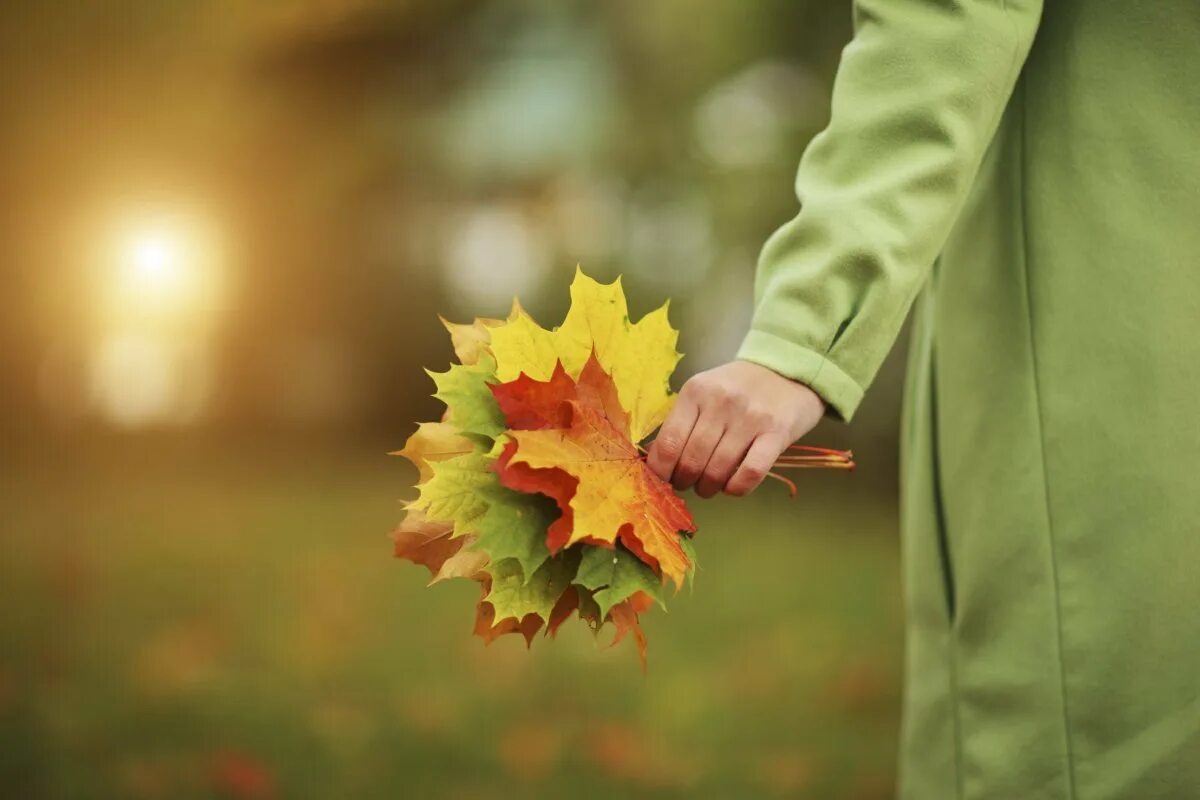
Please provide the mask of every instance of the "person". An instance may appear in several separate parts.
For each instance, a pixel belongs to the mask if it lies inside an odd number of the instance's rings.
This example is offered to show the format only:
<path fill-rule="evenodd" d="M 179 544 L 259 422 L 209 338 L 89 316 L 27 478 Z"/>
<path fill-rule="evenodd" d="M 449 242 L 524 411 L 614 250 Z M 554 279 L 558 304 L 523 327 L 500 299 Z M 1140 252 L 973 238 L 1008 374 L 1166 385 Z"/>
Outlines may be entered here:
<path fill-rule="evenodd" d="M 1193 0 L 1143 2 L 1038 0 L 858 0 L 853 39 L 844 51 L 833 89 L 830 123 L 803 154 L 797 178 L 800 213 L 768 239 L 758 265 L 753 321 L 735 360 L 690 379 L 648 453 L 649 465 L 678 488 L 743 495 L 755 488 L 782 450 L 827 414 L 849 421 L 915 300 L 916 306 L 902 439 L 902 530 L 907 632 L 899 795 L 906 798 L 1105 799 L 1200 798 L 1200 151 L 1200 9 Z"/>

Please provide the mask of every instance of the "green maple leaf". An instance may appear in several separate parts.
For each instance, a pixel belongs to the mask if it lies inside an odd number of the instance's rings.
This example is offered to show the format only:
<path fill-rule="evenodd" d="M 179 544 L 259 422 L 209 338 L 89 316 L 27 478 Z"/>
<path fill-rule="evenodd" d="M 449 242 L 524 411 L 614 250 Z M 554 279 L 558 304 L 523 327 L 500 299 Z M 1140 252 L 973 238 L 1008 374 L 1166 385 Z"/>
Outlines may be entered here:
<path fill-rule="evenodd" d="M 546 544 L 546 530 L 559 513 L 552 500 L 538 495 L 525 495 L 500 486 L 498 478 L 492 473 L 495 483 L 495 493 L 489 492 L 489 507 L 478 527 L 480 532 L 476 547 L 488 555 L 493 563 L 513 559 L 519 563 L 525 576 L 532 576 L 552 556 Z"/>
<path fill-rule="evenodd" d="M 485 600 L 494 607 L 496 620 L 511 618 L 521 619 L 532 612 L 547 620 L 553 608 L 563 593 L 570 585 L 577 571 L 580 557 L 578 552 L 568 550 L 548 560 L 526 580 L 519 562 L 515 559 L 507 559 L 493 563 L 486 568 L 492 578 L 492 588 Z"/>
<path fill-rule="evenodd" d="M 508 428 L 503 415 L 487 384 L 495 380 L 495 360 L 489 355 L 481 355 L 476 363 L 471 365 L 454 364 L 445 372 L 439 373 L 427 371 L 437 387 L 434 397 L 442 401 L 448 408 L 448 420 L 461 433 L 496 438 Z"/>
<path fill-rule="evenodd" d="M 680 534 L 680 544 L 690 563 L 687 575 L 689 586 L 694 586 L 694 581 L 698 563 L 693 540 L 691 536 Z"/>
<path fill-rule="evenodd" d="M 490 466 L 493 460 L 484 453 L 473 452 L 430 464 L 432 477 L 419 487 L 420 495 L 409 507 L 424 512 L 428 518 L 453 524 L 455 537 L 476 531 L 479 522 L 489 509 L 489 491 L 501 488 Z"/>
<path fill-rule="evenodd" d="M 639 591 L 644 591 L 664 607 L 662 578 L 651 568 L 623 547 L 618 546 L 613 549 L 594 547 L 586 547 L 574 583 L 592 591 L 592 598 L 599 607 L 601 620 L 606 616 L 611 608 Z"/>
<path fill-rule="evenodd" d="M 476 548 L 486 553 L 493 562 L 516 559 L 526 576 L 532 576 L 551 555 L 546 543 L 546 530 L 559 513 L 553 501 L 540 495 L 527 495 L 505 488 L 492 468 L 493 458 L 489 453 L 473 452 L 429 464 L 432 476 L 419 487 L 419 497 L 409 507 L 423 512 L 427 518 L 453 525 L 453 537 L 476 533 L 479 538 Z"/>
<path fill-rule="evenodd" d="M 582 588 L 578 588 L 578 616 L 590 626 L 594 633 L 598 633 L 604 621 L 604 615 L 593 597 L 591 592 Z"/>

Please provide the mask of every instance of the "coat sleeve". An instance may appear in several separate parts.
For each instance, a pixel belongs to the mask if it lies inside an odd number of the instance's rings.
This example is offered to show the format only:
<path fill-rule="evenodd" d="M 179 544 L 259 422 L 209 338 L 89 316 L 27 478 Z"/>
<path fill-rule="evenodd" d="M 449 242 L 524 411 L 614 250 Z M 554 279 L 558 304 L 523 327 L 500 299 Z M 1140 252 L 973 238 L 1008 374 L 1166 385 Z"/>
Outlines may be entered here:
<path fill-rule="evenodd" d="M 856 0 L 855 35 L 843 53 L 834 85 L 830 123 L 803 154 L 795 183 L 801 206 L 798 215 L 773 234 L 762 251 L 755 280 L 755 309 L 750 329 L 738 352 L 738 359 L 755 362 L 812 387 L 839 417 L 850 419 L 902 326 L 906 314 L 953 227 L 1015 85 L 1039 23 L 1042 0 Z"/>

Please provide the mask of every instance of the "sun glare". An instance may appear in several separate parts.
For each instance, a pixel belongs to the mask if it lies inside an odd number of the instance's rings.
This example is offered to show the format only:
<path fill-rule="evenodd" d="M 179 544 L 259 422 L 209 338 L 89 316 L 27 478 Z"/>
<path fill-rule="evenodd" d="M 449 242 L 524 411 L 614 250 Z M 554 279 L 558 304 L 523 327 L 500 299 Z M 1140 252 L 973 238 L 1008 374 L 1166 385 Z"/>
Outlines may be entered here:
<path fill-rule="evenodd" d="M 121 303 L 133 305 L 128 310 L 180 312 L 201 300 L 196 296 L 201 290 L 196 253 L 191 250 L 180 234 L 157 230 L 136 233 L 126 246 L 118 268 L 117 290 Z"/>
<path fill-rule="evenodd" d="M 108 422 L 123 428 L 185 424 L 197 418 L 208 392 L 209 344 L 220 310 L 218 273 L 221 266 L 210 236 L 192 220 L 171 216 L 128 227 L 116 235 L 108 268 L 100 273 L 97 335 L 89 365 L 93 406 Z"/>
<path fill-rule="evenodd" d="M 177 243 L 161 233 L 147 233 L 134 240 L 131 246 L 131 262 L 143 278 L 150 280 L 160 279 L 178 266 Z"/>

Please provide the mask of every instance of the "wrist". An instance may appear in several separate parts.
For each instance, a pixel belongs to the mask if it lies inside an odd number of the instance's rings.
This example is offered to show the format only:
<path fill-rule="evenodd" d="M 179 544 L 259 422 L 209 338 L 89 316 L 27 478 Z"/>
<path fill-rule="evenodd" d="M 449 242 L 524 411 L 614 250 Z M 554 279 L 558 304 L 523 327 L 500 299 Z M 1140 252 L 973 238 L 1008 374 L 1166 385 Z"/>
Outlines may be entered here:
<path fill-rule="evenodd" d="M 781 375 L 804 384 L 817 393 L 827 407 L 826 414 L 844 421 L 851 419 L 863 396 L 863 386 L 843 370 L 825 351 L 812 349 L 801 344 L 763 330 L 752 329 L 746 336 L 737 354 L 738 359 L 764 366 Z"/>

